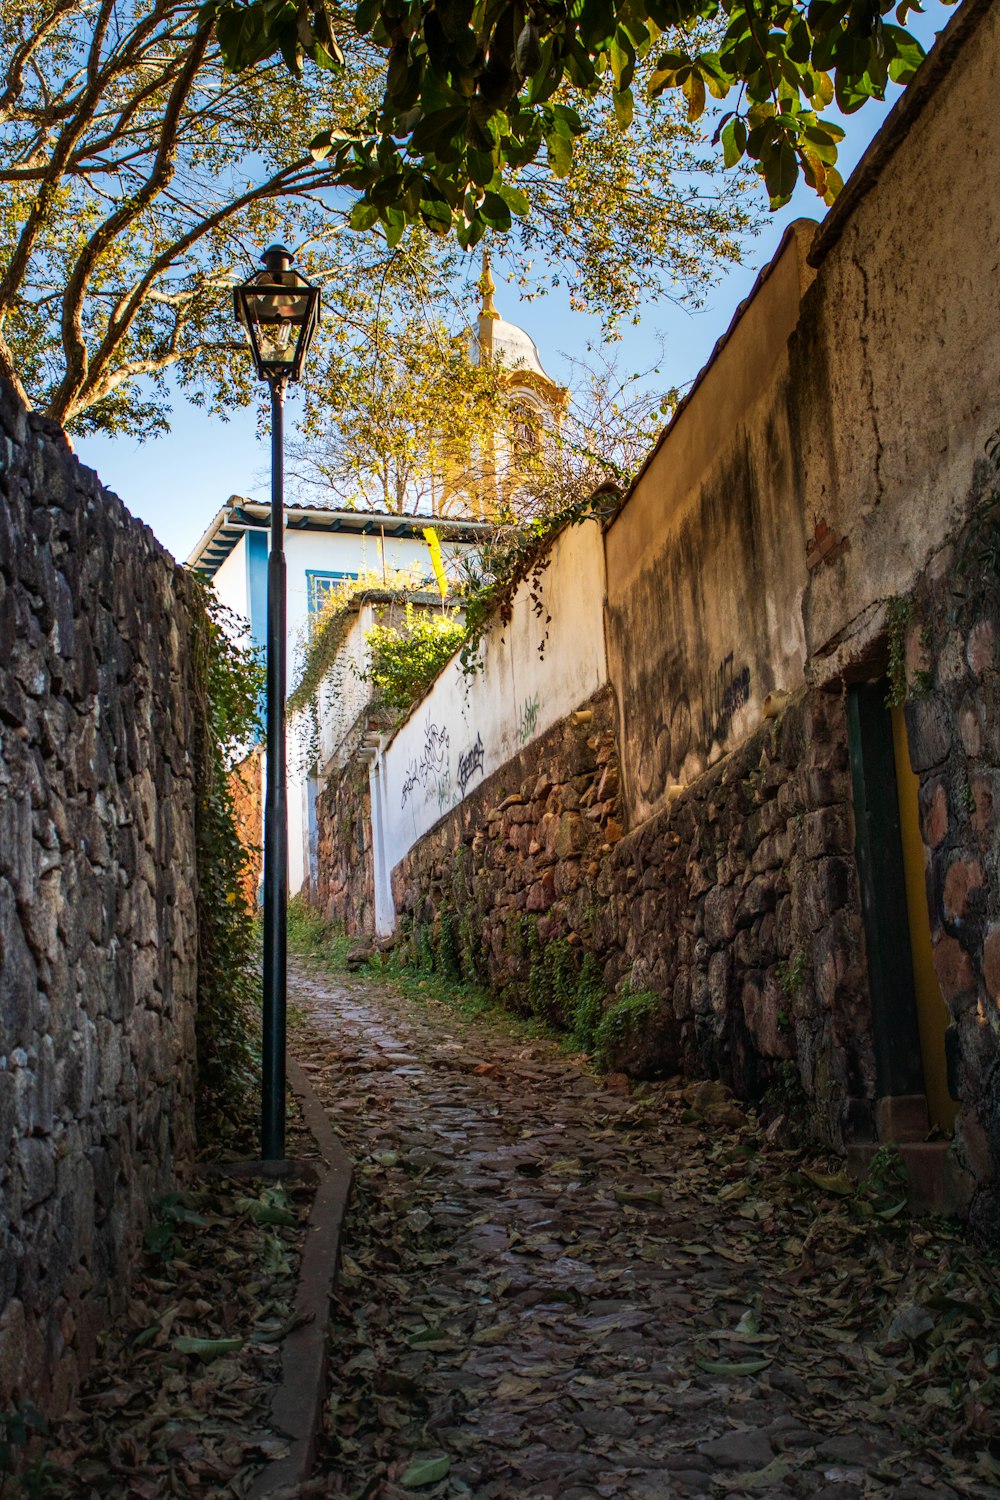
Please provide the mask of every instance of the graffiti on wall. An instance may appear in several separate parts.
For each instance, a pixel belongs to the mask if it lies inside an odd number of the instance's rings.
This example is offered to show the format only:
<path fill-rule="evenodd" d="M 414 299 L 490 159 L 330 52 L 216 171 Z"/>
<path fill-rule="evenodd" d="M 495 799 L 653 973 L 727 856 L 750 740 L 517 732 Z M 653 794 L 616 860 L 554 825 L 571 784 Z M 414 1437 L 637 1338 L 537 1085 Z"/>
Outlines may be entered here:
<path fill-rule="evenodd" d="M 725 740 L 735 713 L 750 701 L 751 672 L 747 664 L 737 671 L 734 664 L 734 655 L 731 651 L 718 665 L 706 685 L 700 709 L 693 713 L 688 695 L 680 690 L 651 716 L 646 732 L 639 737 L 635 784 L 642 800 L 647 803 L 655 802 L 678 776 L 690 751 L 699 747 L 707 752 L 713 743 Z"/>
<path fill-rule="evenodd" d="M 462 796 L 464 797 L 469 783 L 477 771 L 481 772 L 484 765 L 484 748 L 480 732 L 473 745 L 458 757 L 457 780 Z"/>
<path fill-rule="evenodd" d="M 519 744 L 524 745 L 534 734 L 537 728 L 540 706 L 540 701 L 537 693 L 531 698 L 526 698 L 516 727 Z"/>
<path fill-rule="evenodd" d="M 669 704 L 657 711 L 650 726 L 648 736 L 642 736 L 637 772 L 637 784 L 641 796 L 645 802 L 655 801 L 662 793 L 670 780 L 676 777 L 691 747 L 692 737 L 692 718 L 689 700 L 682 692 Z"/>
<path fill-rule="evenodd" d="M 726 736 L 735 713 L 749 701 L 751 676 L 749 666 L 745 664 L 738 673 L 734 668 L 734 657 L 731 651 L 718 666 L 707 687 L 702 710 L 702 742 L 707 748 L 714 741 L 722 741 Z"/>
<path fill-rule="evenodd" d="M 437 791 L 440 806 L 442 784 L 450 788 L 450 735 L 447 729 L 432 722 L 429 717 L 424 728 L 424 742 L 420 755 L 411 760 L 403 784 L 401 799 L 401 808 L 405 808 L 407 802 L 415 793 L 418 786 L 422 788 L 426 797 Z"/>

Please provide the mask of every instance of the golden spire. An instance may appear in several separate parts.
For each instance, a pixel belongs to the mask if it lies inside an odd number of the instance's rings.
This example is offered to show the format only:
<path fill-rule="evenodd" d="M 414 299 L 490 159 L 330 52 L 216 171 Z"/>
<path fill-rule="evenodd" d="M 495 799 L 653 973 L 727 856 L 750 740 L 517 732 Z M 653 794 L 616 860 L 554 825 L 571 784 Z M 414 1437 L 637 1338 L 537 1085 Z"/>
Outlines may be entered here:
<path fill-rule="evenodd" d="M 478 284 L 482 295 L 482 304 L 480 312 L 480 322 L 484 319 L 498 320 L 499 316 L 493 301 L 493 295 L 496 289 L 495 283 L 492 276 L 488 249 L 484 246 L 482 254 L 482 274 Z"/>

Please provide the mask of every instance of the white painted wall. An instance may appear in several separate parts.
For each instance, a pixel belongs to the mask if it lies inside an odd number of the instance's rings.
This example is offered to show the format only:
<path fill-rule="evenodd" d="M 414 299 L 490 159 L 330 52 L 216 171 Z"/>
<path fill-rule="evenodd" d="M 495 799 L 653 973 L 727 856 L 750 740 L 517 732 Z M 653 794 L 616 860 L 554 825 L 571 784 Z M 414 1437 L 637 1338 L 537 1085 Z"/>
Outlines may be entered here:
<path fill-rule="evenodd" d="M 246 542 L 245 537 L 239 540 L 234 548 L 215 573 L 212 583 L 215 592 L 223 605 L 239 614 L 245 620 L 249 620 L 249 607 L 246 550 Z"/>
<path fill-rule="evenodd" d="M 285 549 L 287 572 L 287 620 L 289 641 L 293 649 L 290 687 L 294 687 L 298 672 L 296 660 L 298 646 L 308 626 L 308 589 L 307 570 L 358 574 L 369 572 L 380 575 L 382 568 L 378 535 L 361 536 L 349 533 L 330 533 L 290 530 L 285 532 Z M 424 540 L 387 537 L 385 541 L 385 564 L 388 571 L 414 569 L 434 587 L 429 550 Z M 468 546 L 443 541 L 442 549 L 445 559 L 468 550 Z"/>
<path fill-rule="evenodd" d="M 538 651 L 546 632 L 544 617 L 535 614 L 528 585 L 523 583 L 515 598 L 513 617 L 508 627 L 497 621 L 483 642 L 484 668 L 472 676 L 464 676 L 456 655 L 384 749 L 380 768 L 382 791 L 382 844 L 387 870 L 393 869 L 420 837 L 482 781 L 548 728 L 584 703 L 607 682 L 603 602 L 605 589 L 603 537 L 598 523 L 588 522 L 565 530 L 556 541 L 542 581 L 542 600 L 551 620 L 543 652 Z"/>
<path fill-rule="evenodd" d="M 322 771 L 327 771 L 332 764 L 343 764 L 337 755 L 350 729 L 371 698 L 370 685 L 361 680 L 358 673 L 366 668 L 369 656 L 365 635 L 375 624 L 375 610 L 369 602 L 360 606 L 338 654 L 336 670 L 328 673 L 317 694 L 319 722 L 318 762 Z"/>
<path fill-rule="evenodd" d="M 300 643 L 308 629 L 308 571 L 349 573 L 381 572 L 380 536 L 285 529 L 285 546 L 287 581 L 286 630 L 290 689 L 296 684 Z M 306 873 L 308 857 L 308 784 L 296 761 L 293 731 L 289 735 L 288 803 L 289 891 L 294 895 L 300 888 Z M 322 717 L 321 764 L 327 761 L 367 700 L 369 690 L 346 667 L 342 677 L 344 699 L 330 688 Z M 250 612 L 247 563 L 247 542 L 244 534 L 216 572 L 212 584 L 221 602 L 248 621 Z M 432 581 L 429 551 L 423 539 L 385 538 L 385 562 L 387 570 L 415 569 Z M 372 606 L 364 606 L 350 638 L 353 652 L 360 663 L 365 653 L 363 634 L 375 623 Z M 468 550 L 467 545 L 442 542 L 444 557 Z M 265 621 L 256 622 L 260 638 L 264 635 Z"/>

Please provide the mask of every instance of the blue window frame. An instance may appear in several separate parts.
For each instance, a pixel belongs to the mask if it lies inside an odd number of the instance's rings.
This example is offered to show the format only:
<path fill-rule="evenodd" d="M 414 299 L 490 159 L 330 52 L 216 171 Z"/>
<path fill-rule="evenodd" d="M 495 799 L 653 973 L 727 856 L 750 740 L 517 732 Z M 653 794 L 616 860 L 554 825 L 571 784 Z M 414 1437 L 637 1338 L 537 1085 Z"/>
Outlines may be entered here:
<path fill-rule="evenodd" d="M 357 572 L 341 571 L 323 571 L 306 569 L 306 576 L 308 612 L 310 616 L 317 614 L 323 607 L 330 593 L 337 585 L 345 580 L 354 579 L 359 576 Z"/>

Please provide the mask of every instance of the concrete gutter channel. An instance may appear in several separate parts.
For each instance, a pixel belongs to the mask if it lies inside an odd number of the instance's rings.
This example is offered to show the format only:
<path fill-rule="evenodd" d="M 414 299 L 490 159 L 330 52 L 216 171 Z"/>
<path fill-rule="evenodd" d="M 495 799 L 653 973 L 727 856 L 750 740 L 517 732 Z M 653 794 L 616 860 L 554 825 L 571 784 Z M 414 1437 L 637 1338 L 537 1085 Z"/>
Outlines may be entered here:
<path fill-rule="evenodd" d="M 249 1500 L 262 1500 L 280 1490 L 294 1490 L 311 1476 L 324 1407 L 329 1335 L 329 1305 L 339 1265 L 340 1243 L 353 1176 L 352 1163 L 340 1144 L 301 1064 L 289 1057 L 287 1068 L 288 1080 L 302 1107 L 305 1123 L 316 1142 L 322 1163 L 318 1170 L 318 1184 L 309 1219 L 299 1273 L 292 1328 L 283 1342 L 281 1379 L 272 1398 L 270 1420 L 274 1428 L 290 1440 L 289 1452 L 260 1473 L 248 1493 Z"/>

